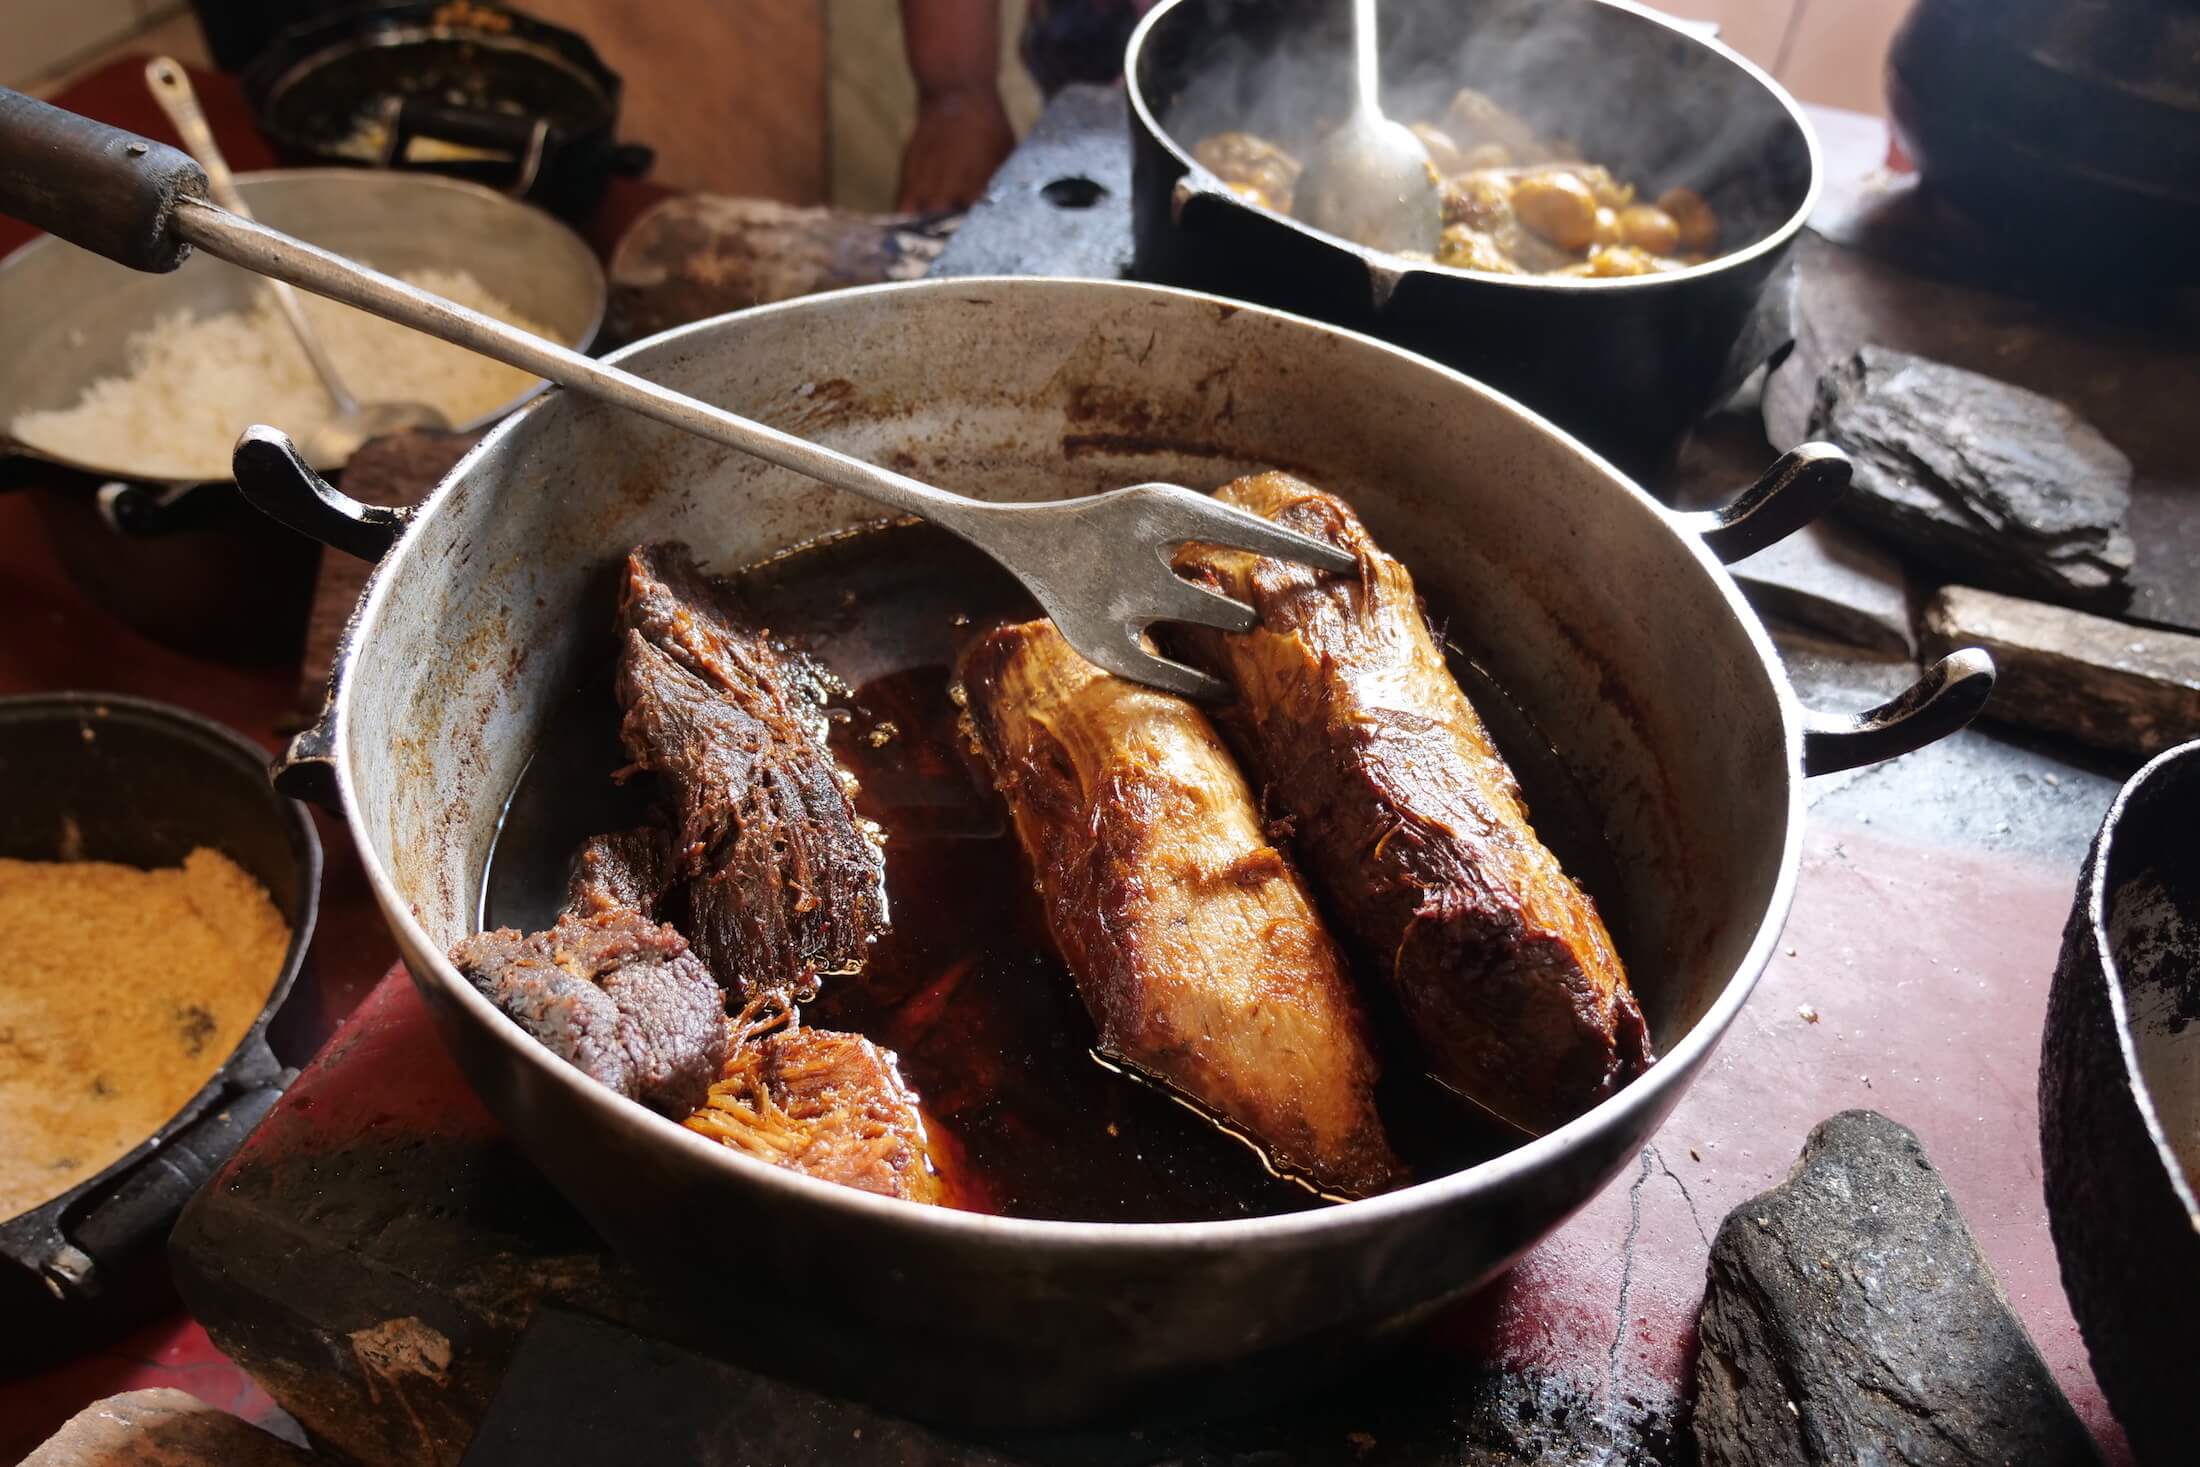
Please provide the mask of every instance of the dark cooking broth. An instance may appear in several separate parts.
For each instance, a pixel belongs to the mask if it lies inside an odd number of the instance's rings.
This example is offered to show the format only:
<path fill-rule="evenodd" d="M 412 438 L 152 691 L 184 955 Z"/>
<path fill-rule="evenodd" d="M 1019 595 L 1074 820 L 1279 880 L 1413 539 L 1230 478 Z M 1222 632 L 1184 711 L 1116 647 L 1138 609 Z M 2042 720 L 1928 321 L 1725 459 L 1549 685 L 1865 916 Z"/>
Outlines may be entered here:
<path fill-rule="evenodd" d="M 940 1158 L 961 1206 L 1018 1216 L 1110 1221 L 1204 1220 L 1277 1213 L 1321 1205 L 1306 1189 L 1270 1174 L 1254 1150 L 1156 1088 L 1107 1068 L 1093 1055 L 1094 1028 L 1047 936 L 1041 905 L 1006 812 L 961 737 L 948 672 L 961 648 L 992 625 L 1036 614 L 1023 590 L 983 556 L 931 526 L 895 525 L 838 537 L 776 558 L 737 577 L 742 592 L 775 636 L 814 655 L 852 689 L 832 712 L 832 748 L 861 784 L 858 808 L 887 832 L 887 886 L 893 923 L 861 974 L 828 979 L 801 1018 L 815 1027 L 859 1032 L 892 1049 L 945 1143 Z M 616 786 L 608 776 L 624 764 L 609 666 L 575 687 L 512 794 L 482 886 L 482 923 L 537 930 L 555 919 L 572 855 L 588 836 L 641 823 L 652 795 L 647 778 Z M 1532 725 L 1465 658 L 1455 658 L 1463 682 L 1528 791 L 1538 830 L 1593 893 L 1609 893 L 1612 864 L 1565 768 Z M 1512 1141 L 1477 1111 L 1413 1070 L 1404 1044 L 1390 1042 L 1380 1105 L 1396 1149 L 1423 1178 L 1456 1170 L 1504 1150 Z"/>

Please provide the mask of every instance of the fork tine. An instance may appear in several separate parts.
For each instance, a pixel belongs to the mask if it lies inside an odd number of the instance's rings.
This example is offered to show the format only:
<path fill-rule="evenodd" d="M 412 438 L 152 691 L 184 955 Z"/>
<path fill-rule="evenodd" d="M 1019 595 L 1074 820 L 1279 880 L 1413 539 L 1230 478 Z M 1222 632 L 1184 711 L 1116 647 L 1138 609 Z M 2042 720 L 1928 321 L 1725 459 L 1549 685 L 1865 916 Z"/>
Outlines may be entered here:
<path fill-rule="evenodd" d="M 1230 695 L 1227 685 L 1199 670 L 1154 654 L 1139 628 L 1126 625 L 1110 627 L 1076 624 L 1057 615 L 1056 626 L 1079 654 L 1105 671 L 1135 682 L 1206 703 L 1225 702 Z"/>
<path fill-rule="evenodd" d="M 1228 685 L 1210 675 L 1182 663 L 1140 650 L 1130 655 L 1129 665 L 1107 668 L 1112 672 L 1127 679 L 1202 703 L 1216 704 L 1228 701 L 1231 695 Z"/>
<path fill-rule="evenodd" d="M 1213 589 L 1186 580 L 1171 573 L 1167 582 L 1154 586 L 1153 605 L 1145 612 L 1150 620 L 1180 622 L 1212 627 L 1229 632 L 1246 632 L 1258 625 L 1259 614 L 1250 606 Z"/>
<path fill-rule="evenodd" d="M 1180 536 L 1175 543 L 1191 541 L 1250 552 L 1307 565 L 1342 575 L 1357 575 L 1358 563 L 1354 556 L 1326 542 L 1289 530 L 1247 510 L 1202 495 L 1192 495 L 1189 502 L 1177 501 L 1179 523 L 1170 527 L 1171 534 Z"/>

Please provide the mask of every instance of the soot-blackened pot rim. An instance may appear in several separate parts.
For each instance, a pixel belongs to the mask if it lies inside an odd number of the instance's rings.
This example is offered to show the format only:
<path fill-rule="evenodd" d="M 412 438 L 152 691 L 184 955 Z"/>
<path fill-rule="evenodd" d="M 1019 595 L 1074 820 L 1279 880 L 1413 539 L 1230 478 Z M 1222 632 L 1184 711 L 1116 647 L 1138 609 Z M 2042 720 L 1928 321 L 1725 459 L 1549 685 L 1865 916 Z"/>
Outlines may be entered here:
<path fill-rule="evenodd" d="M 463 978 L 421 926 L 369 840 L 358 841 L 367 881 L 402 946 L 432 956 L 428 974 L 413 970 L 414 982 L 461 1006 L 546 1083 L 563 1086 L 587 1104 L 623 1109 L 626 1122 L 705 1165 L 726 1168 L 743 1183 L 892 1226 L 914 1227 L 1022 1249 L 1160 1254 L 1190 1249 L 1225 1253 L 1293 1241 L 1307 1235 L 1379 1230 L 1396 1218 L 1534 1173 L 1599 1129 L 1621 1125 L 1638 1111 L 1670 1109 L 1736 1016 L 1769 962 L 1790 908 L 1799 863 L 1803 812 L 1803 715 L 1767 633 L 1711 550 L 1643 490 L 1575 438 L 1523 406 L 1464 375 L 1377 339 L 1285 312 L 1192 291 L 1129 282 L 1011 277 L 974 277 L 884 284 L 773 304 L 676 327 L 627 346 L 604 359 L 615 366 L 657 348 L 712 334 L 726 321 L 842 307 L 847 300 L 915 293 L 1110 291 L 1131 298 L 1161 296 L 1201 302 L 1348 339 L 1524 420 L 1575 456 L 1586 475 L 1635 500 L 1684 545 L 1755 649 L 1780 713 L 1787 753 L 1786 810 L 1779 870 L 1747 953 L 1705 1012 L 1648 1072 L 1616 1094 L 1546 1135 L 1475 1166 L 1374 1197 L 1293 1213 L 1220 1221 L 1121 1223 L 1000 1217 L 890 1198 L 823 1181 L 744 1156 L 599 1084 L 537 1042 Z M 432 518 L 479 461 L 535 414 L 553 410 L 566 394 L 549 392 L 497 427 L 461 459 L 418 507 L 407 530 L 376 565 L 351 623 L 332 679 L 334 691 L 327 727 L 340 810 L 353 831 L 365 830 L 348 759 L 352 680 L 347 674 L 360 641 L 371 633 L 427 519 Z"/>
<path fill-rule="evenodd" d="M 1672 17 L 1629 0 L 1575 0 L 1630 14 L 1668 31 L 1684 43 L 1709 50 L 1748 77 L 1780 106 L 1804 143 L 1809 166 L 1808 182 L 1801 203 L 1785 221 L 1747 246 L 1680 270 L 1630 277 L 1593 278 L 1536 274 L 1504 275 L 1403 258 L 1324 231 L 1296 217 L 1248 200 L 1215 180 L 1151 111 L 1140 80 L 1138 63 L 1150 34 L 1175 8 L 1202 0 L 1161 0 L 1134 28 L 1126 53 L 1124 87 L 1135 125 L 1146 130 L 1185 168 L 1185 175 L 1211 181 L 1202 191 L 1222 201 L 1361 258 L 1372 268 L 1400 280 L 1418 273 L 1444 279 L 1465 279 L 1493 289 L 1543 291 L 1564 294 L 1658 290 L 1715 275 L 1785 249 L 1803 228 L 1818 203 L 1824 184 L 1824 162 L 1818 139 L 1797 101 L 1769 74 L 1731 48 Z"/>
<path fill-rule="evenodd" d="M 2110 934 L 2109 919 L 2113 893 L 2110 882 L 2115 835 L 2133 804 L 2146 798 L 2149 786 L 2174 766 L 2189 761 L 2200 762 L 2200 739 L 2163 751 L 2138 770 L 2119 791 L 2104 819 L 2090 866 L 2085 902 L 2087 937 L 2094 947 L 2094 968 L 2104 989 L 2130 1100 L 2148 1134 L 2172 1191 L 2200 1229 L 2200 1198 L 2170 1142 L 2134 1044 L 2123 969 Z"/>

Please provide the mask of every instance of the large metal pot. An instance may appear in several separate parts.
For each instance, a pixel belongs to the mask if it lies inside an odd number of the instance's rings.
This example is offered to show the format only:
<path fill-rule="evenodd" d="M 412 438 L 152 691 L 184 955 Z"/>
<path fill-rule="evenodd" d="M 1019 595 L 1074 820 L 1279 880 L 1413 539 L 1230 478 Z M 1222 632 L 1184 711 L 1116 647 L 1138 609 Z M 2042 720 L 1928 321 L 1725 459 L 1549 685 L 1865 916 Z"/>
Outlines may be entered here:
<path fill-rule="evenodd" d="M 1038 500 L 1155 478 L 1208 487 L 1256 466 L 1289 466 L 1348 496 L 1452 618 L 1451 631 L 1565 748 L 1615 847 L 1636 979 L 1663 1058 L 1642 1080 L 1569 1125 L 1485 1164 L 1386 1196 L 1299 1215 L 1173 1226 L 1037 1222 L 952 1213 L 849 1191 L 747 1160 L 592 1083 L 503 1019 L 443 957 L 469 931 L 501 809 L 562 697 L 609 655 L 609 585 L 624 549 L 654 536 L 687 538 L 708 563 L 731 568 L 876 516 L 868 503 L 587 400 L 556 392 L 490 435 L 414 513 L 363 509 L 313 479 L 273 430 L 257 429 L 237 449 L 237 482 L 259 506 L 333 545 L 380 560 L 342 653 L 322 721 L 294 743 L 278 781 L 340 807 L 415 980 L 470 1082 L 546 1173 L 618 1249 L 680 1281 L 720 1348 L 756 1347 L 764 1363 L 927 1415 L 1028 1423 L 1086 1416 L 1172 1389 L 1283 1388 L 1300 1369 L 1334 1369 L 1491 1277 L 1595 1193 L 1667 1115 L 1747 996 L 1783 924 L 1796 868 L 1803 776 L 1901 752 L 1954 729 L 1984 701 L 1991 664 L 1962 652 L 1879 718 L 1815 722 L 1797 706 L 1766 636 L 1718 562 L 1796 527 L 1846 481 L 1846 463 L 1828 449 L 1791 466 L 1736 513 L 1676 517 L 1560 431 L 1489 389 L 1380 342 L 1213 297 L 1120 283 L 977 278 L 877 287 L 768 307 L 677 329 L 617 354 L 628 369 L 790 430 L 986 498 Z"/>
<path fill-rule="evenodd" d="M 1133 135 L 1135 249 L 1140 277 L 1203 289 L 1315 316 L 1409 347 L 1519 397 L 1634 473 L 1652 475 L 1672 457 L 1693 425 L 1789 339 L 1783 293 L 1766 290 L 1815 202 L 1821 173 L 1816 141 L 1793 99 L 1757 67 L 1690 26 L 1621 0 L 1380 0 L 1385 107 L 1402 118 L 1435 115 L 1460 85 L 1473 85 L 1626 178 L 1702 191 L 1723 219 L 1727 254 L 1678 273 L 1618 279 L 1486 275 L 1410 262 L 1353 243 L 1241 198 L 1192 160 L 1191 149 L 1206 134 L 1243 127 L 1285 138 L 1303 133 L 1346 92 L 1348 6 L 1328 0 L 1161 0 L 1132 37 L 1125 68 Z"/>

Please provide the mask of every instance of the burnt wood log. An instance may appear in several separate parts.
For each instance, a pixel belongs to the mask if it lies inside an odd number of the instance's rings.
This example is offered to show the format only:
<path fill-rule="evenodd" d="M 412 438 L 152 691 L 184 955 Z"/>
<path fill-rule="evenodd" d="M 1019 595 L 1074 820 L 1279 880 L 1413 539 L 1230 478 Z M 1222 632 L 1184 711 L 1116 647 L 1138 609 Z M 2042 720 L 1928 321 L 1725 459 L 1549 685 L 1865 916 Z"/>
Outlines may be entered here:
<path fill-rule="evenodd" d="M 1914 1134 L 1875 1112 L 1848 1110 L 1814 1129 L 1787 1181 L 1730 1212 L 1713 1245 L 1700 1329 L 1695 1434 L 1702 1467 L 1873 1462 L 1890 1467 L 2050 1467 L 2099 1463 L 2098 1451 L 2040 1357 Z"/>
<path fill-rule="evenodd" d="M 2097 747 L 2149 757 L 2200 733 L 2200 636 L 2131 625 L 2102 617 L 1966 587 L 1946 587 L 1928 604 L 1923 617 L 1923 640 L 1931 657 L 1960 646 L 1982 646 L 1994 657 L 2000 681 L 1985 713 L 1988 717 L 2071 737 Z"/>
<path fill-rule="evenodd" d="M 923 277 L 951 234 L 953 221 L 870 215 L 823 207 L 799 207 L 767 199 L 733 198 L 703 194 L 674 197 L 652 208 L 628 228 L 610 262 L 606 341 L 618 344 L 714 315 L 826 291 Z"/>
<path fill-rule="evenodd" d="M 2128 531 L 2132 462 L 2078 414 L 2058 401 L 1979 374 L 1876 346 L 1866 346 L 1820 375 L 1809 434 L 1838 443 L 1856 463 L 1853 484 L 1837 513 L 1889 540 L 1922 564 L 1968 582 L 2070 604 L 2115 608 L 2129 599 L 2134 550 Z"/>

